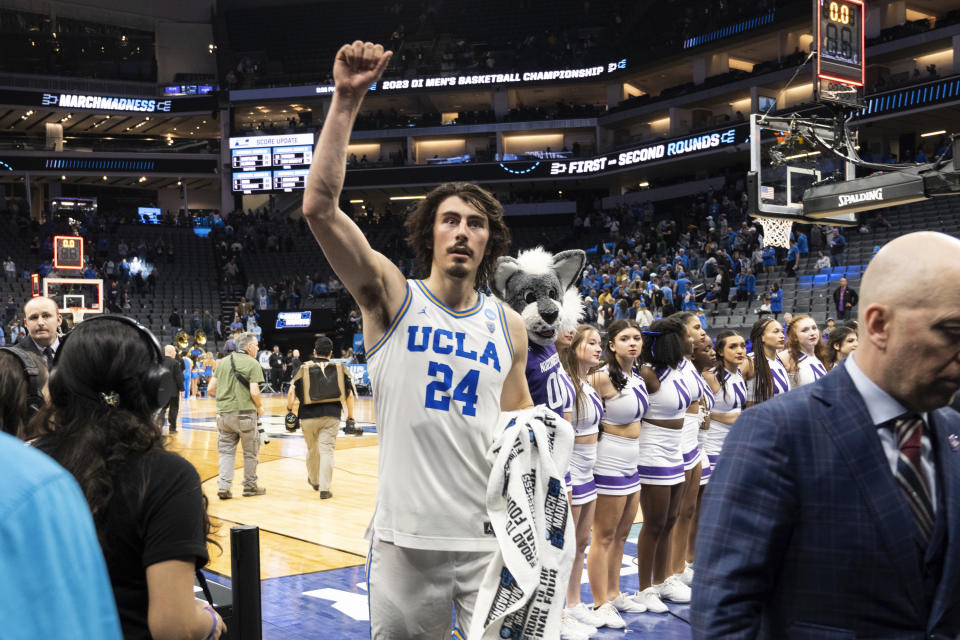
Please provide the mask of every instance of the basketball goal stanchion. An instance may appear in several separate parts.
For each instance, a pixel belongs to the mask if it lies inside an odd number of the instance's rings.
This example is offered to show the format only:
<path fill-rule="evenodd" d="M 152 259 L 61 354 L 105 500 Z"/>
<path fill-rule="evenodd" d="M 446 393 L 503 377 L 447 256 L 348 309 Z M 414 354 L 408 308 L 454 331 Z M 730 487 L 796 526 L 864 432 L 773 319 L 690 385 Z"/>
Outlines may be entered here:
<path fill-rule="evenodd" d="M 781 218 L 754 216 L 754 220 L 758 222 L 763 228 L 763 247 L 771 246 L 789 249 L 790 245 L 790 236 L 793 220 L 785 218 Z"/>

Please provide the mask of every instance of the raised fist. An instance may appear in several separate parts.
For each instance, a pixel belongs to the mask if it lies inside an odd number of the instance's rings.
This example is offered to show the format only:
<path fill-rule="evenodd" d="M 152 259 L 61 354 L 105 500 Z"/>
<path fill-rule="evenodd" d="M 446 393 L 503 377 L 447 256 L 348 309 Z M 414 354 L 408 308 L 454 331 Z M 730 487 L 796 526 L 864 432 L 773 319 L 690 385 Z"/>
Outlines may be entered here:
<path fill-rule="evenodd" d="M 382 45 L 358 40 L 351 44 L 343 45 L 336 54 L 333 73 L 336 90 L 340 94 L 353 97 L 360 97 L 381 77 L 393 54 L 393 51 L 385 51 Z"/>

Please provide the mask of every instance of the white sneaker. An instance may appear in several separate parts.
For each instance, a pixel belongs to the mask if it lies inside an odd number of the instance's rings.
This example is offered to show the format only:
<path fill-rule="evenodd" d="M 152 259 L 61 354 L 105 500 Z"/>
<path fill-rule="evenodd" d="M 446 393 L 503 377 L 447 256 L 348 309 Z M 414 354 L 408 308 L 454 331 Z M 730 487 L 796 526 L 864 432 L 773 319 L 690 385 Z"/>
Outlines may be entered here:
<path fill-rule="evenodd" d="M 676 574 L 678 578 L 681 582 L 689 587 L 692 585 L 694 571 L 691 565 L 687 564 L 683 572 Z"/>
<path fill-rule="evenodd" d="M 573 617 L 565 615 L 564 616 L 572 630 L 588 637 L 595 636 L 598 630 L 595 625 L 584 623 Z"/>
<path fill-rule="evenodd" d="M 588 640 L 589 636 L 581 632 L 572 625 L 580 624 L 571 618 L 565 616 L 561 618 L 560 636 L 561 640 Z"/>
<path fill-rule="evenodd" d="M 644 613 L 647 609 L 645 605 L 633 599 L 626 594 L 620 593 L 611 603 L 620 613 Z"/>
<path fill-rule="evenodd" d="M 592 608 L 581 602 L 574 606 L 565 609 L 563 613 L 586 625 L 596 628 L 603 626 L 601 616 Z"/>
<path fill-rule="evenodd" d="M 636 593 L 633 597 L 633 600 L 645 606 L 647 611 L 653 613 L 666 613 L 670 610 L 662 601 L 657 587 L 652 586 Z"/>
<path fill-rule="evenodd" d="M 689 603 L 691 599 L 691 589 L 680 580 L 679 576 L 675 575 L 666 579 L 658 588 L 659 594 L 661 599 L 677 603 Z"/>
<path fill-rule="evenodd" d="M 624 629 L 626 625 L 619 613 L 612 603 L 608 602 L 593 610 L 599 619 L 601 624 L 599 626 L 614 629 Z"/>

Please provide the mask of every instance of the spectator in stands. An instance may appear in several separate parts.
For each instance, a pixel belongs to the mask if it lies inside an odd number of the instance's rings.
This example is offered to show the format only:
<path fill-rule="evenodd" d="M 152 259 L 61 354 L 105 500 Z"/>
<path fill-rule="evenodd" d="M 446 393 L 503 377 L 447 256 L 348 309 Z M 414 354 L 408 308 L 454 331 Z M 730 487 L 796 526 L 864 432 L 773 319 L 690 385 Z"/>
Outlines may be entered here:
<path fill-rule="evenodd" d="M 845 320 L 851 317 L 851 312 L 858 302 L 858 293 L 853 289 L 848 287 L 848 280 L 843 276 L 838 282 L 839 286 L 833 292 L 833 296 L 838 319 Z"/>
<path fill-rule="evenodd" d="M 243 323 L 242 323 L 239 315 L 235 313 L 232 321 L 229 327 L 231 332 L 238 332 L 243 330 Z"/>
<path fill-rule="evenodd" d="M 787 276 L 791 277 L 795 276 L 797 269 L 799 269 L 800 255 L 798 244 L 796 240 L 790 240 L 790 247 L 787 254 L 785 271 Z"/>
<path fill-rule="evenodd" d="M 35 441 L 36 448 L 47 453 L 76 477 L 86 497 L 106 559 L 125 638 L 218 638 L 226 627 L 214 609 L 194 598 L 193 573 L 208 562 L 207 544 L 210 528 L 199 476 L 192 465 L 175 453 L 164 450 L 162 434 L 154 422 L 154 414 L 174 391 L 168 378 L 154 374 L 162 356 L 158 345 L 150 333 L 114 316 L 93 317 L 74 328 L 58 356 L 58 373 L 49 380 L 50 403 L 35 418 L 45 428 Z M 74 539 L 70 534 L 58 542 Z"/>
<path fill-rule="evenodd" d="M 204 309 L 201 321 L 201 327 L 208 339 L 216 339 L 216 325 L 213 317 L 208 309 Z"/>
<path fill-rule="evenodd" d="M 190 325 L 189 329 L 191 333 L 202 330 L 202 319 L 200 315 L 198 310 L 194 310 L 190 319 Z"/>
<path fill-rule="evenodd" d="M 248 331 L 237 338 L 237 352 L 219 361 L 213 376 L 208 384 L 207 395 L 217 399 L 218 450 L 220 454 L 219 466 L 218 497 L 222 500 L 232 499 L 231 487 L 233 482 L 236 447 L 239 441 L 243 450 L 243 493 L 245 497 L 265 495 L 266 489 L 257 485 L 258 454 L 260 445 L 257 425 L 259 417 L 263 415 L 259 385 L 264 380 L 262 367 L 256 359 L 258 338 Z"/>
<path fill-rule="evenodd" d="M 172 328 L 180 329 L 182 325 L 182 321 L 180 316 L 177 310 L 173 309 L 169 314 L 168 321 Z"/>
<path fill-rule="evenodd" d="M 741 276 L 738 286 L 738 292 L 737 297 L 738 301 L 746 301 L 748 310 L 750 308 L 756 292 L 756 277 L 753 272 L 753 269 L 748 268 Z"/>
<path fill-rule="evenodd" d="M 15 263 L 9 255 L 5 261 L 4 260 L 3 267 L 7 283 L 8 282 L 14 282 L 16 279 L 16 267 Z"/>
<path fill-rule="evenodd" d="M 824 255 L 823 251 L 817 251 L 818 258 L 816 262 L 815 261 L 814 269 L 818 271 L 827 268 L 831 266 L 830 262 L 830 258 Z"/>
<path fill-rule="evenodd" d="M 4 324 L 9 324 L 13 321 L 17 314 L 18 306 L 14 300 L 13 296 L 8 296 L 8 299 L 5 308 Z"/>
<path fill-rule="evenodd" d="M 807 236 L 804 232 L 800 231 L 796 236 L 797 242 L 797 246 L 799 251 L 800 257 L 805 257 L 809 255 L 809 244 Z"/>
<path fill-rule="evenodd" d="M 773 282 L 770 286 L 770 291 L 769 295 L 770 303 L 770 310 L 774 317 L 774 318 L 778 318 L 779 313 L 781 313 L 783 309 L 782 305 L 783 301 L 783 292 L 780 287 L 778 282 Z"/>
<path fill-rule="evenodd" d="M 834 229 L 834 236 L 830 244 L 831 258 L 831 266 L 842 266 L 844 261 L 844 253 L 846 245 L 845 237 L 840 233 L 839 229 Z"/>
<path fill-rule="evenodd" d="M 762 250 L 762 265 L 765 273 L 769 274 L 773 274 L 776 263 L 776 249 L 772 246 L 765 246 Z"/>

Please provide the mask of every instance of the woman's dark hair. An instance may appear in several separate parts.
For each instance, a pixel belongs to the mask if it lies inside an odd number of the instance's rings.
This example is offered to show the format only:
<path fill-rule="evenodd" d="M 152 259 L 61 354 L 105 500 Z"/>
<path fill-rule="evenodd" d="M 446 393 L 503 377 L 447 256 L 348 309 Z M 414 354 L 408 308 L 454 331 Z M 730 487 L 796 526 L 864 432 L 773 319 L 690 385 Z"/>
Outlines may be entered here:
<path fill-rule="evenodd" d="M 685 350 L 685 343 L 687 336 L 685 325 L 677 318 L 672 316 L 653 322 L 644 334 L 644 339 L 641 351 L 642 362 L 650 364 L 657 371 L 667 368 L 676 368 L 683 361 Z"/>
<path fill-rule="evenodd" d="M 58 350 L 56 366 L 49 380 L 50 403 L 35 416 L 31 426 L 39 435 L 35 442 L 36 447 L 51 456 L 75 477 L 83 492 L 100 534 L 106 517 L 105 511 L 115 491 L 124 488 L 115 486 L 116 478 L 132 455 L 164 449 L 162 433 L 154 421 L 154 400 L 148 397 L 142 385 L 146 372 L 157 364 L 157 355 L 143 335 L 134 327 L 122 321 L 110 322 L 78 323 Z M 204 496 L 204 532 L 210 543 L 210 523 L 206 511 L 207 500 Z"/>
<path fill-rule="evenodd" d="M 607 326 L 606 336 L 607 342 L 607 347 L 604 352 L 604 360 L 611 382 L 618 392 L 622 392 L 627 383 L 627 375 L 623 372 L 614 352 L 611 346 L 618 334 L 627 329 L 634 329 L 642 333 L 642 330 L 637 322 L 633 319 L 624 318 L 619 320 L 614 321 Z"/>
<path fill-rule="evenodd" d="M 26 439 L 28 435 L 26 426 L 31 417 L 30 400 L 30 383 L 22 363 L 15 354 L 0 349 L 0 429 L 8 434 Z M 32 363 L 37 372 L 34 394 L 38 394 L 48 379 L 46 367 L 35 354 L 21 350 L 19 354 Z"/>
<path fill-rule="evenodd" d="M 850 326 L 845 325 L 835 326 L 833 331 L 829 335 L 825 351 L 826 351 L 823 362 L 828 371 L 832 369 L 839 361 L 839 349 L 848 336 L 852 334 L 856 334 L 856 329 Z"/>
<path fill-rule="evenodd" d="M 773 282 L 771 285 L 771 290 L 775 292 L 780 290 L 780 286 L 778 282 Z"/>
<path fill-rule="evenodd" d="M 447 197 L 456 196 L 474 207 L 486 216 L 489 230 L 489 235 L 484 256 L 477 271 L 474 286 L 478 288 L 486 284 L 493 274 L 497 259 L 508 252 L 510 245 L 510 233 L 505 223 L 502 206 L 491 193 L 473 183 L 454 182 L 442 184 L 431 191 L 407 217 L 405 224 L 407 232 L 406 242 L 413 252 L 416 261 L 425 273 L 429 274 L 433 258 L 433 240 L 437 208 Z"/>
<path fill-rule="evenodd" d="M 589 333 L 594 332 L 599 333 L 596 327 L 586 324 L 581 324 L 577 328 L 569 347 L 560 354 L 561 365 L 572 380 L 575 394 L 574 411 L 574 421 L 580 416 L 583 404 L 583 395 L 582 386 L 583 378 L 580 373 L 580 364 L 577 352 L 580 345 L 586 338 Z"/>
<path fill-rule="evenodd" d="M 773 376 L 764 349 L 762 337 L 769 324 L 778 321 L 770 316 L 756 321 L 751 329 L 750 336 L 754 351 L 755 385 L 754 404 L 770 399 L 774 394 L 774 387 Z"/>
<path fill-rule="evenodd" d="M 724 383 L 727 377 L 729 377 L 729 373 L 726 369 L 723 356 L 727 341 L 735 337 L 741 337 L 739 333 L 731 330 L 725 330 L 720 332 L 717 336 L 715 348 L 716 365 L 714 367 L 713 371 L 718 382 L 721 386 L 724 401 L 727 401 L 727 391 Z"/>

